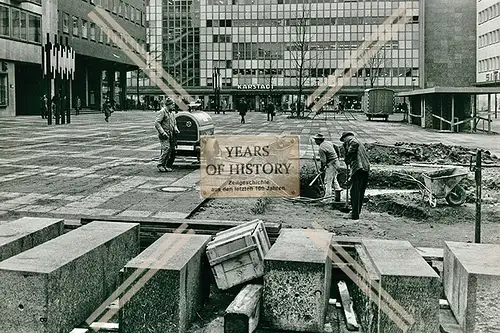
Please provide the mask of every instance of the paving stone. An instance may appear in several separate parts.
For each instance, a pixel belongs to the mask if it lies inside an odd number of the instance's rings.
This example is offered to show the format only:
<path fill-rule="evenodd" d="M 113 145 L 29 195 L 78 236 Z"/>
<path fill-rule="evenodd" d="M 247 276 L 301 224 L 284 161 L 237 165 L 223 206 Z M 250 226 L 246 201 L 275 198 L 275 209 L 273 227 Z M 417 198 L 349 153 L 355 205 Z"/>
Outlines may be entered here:
<path fill-rule="evenodd" d="M 20 219 L 0 225 L 0 261 L 4 260 L 59 236 L 63 234 L 64 228 L 64 219 L 55 219 L 37 218 L 25 217 Z"/>
<path fill-rule="evenodd" d="M 93 222 L 10 258 L 0 263 L 0 293 L 2 300 L 0 304 L 0 333 L 44 333 L 67 332 L 86 320 L 119 285 L 119 272 L 128 261 L 139 253 L 139 224 Z"/>
<path fill-rule="evenodd" d="M 148 270 L 152 277 L 144 282 L 127 303 L 123 305 L 121 314 L 120 327 L 122 333 L 131 333 L 148 332 L 185 333 L 208 295 L 209 289 L 209 270 L 208 263 L 205 258 L 205 247 L 212 237 L 203 235 L 175 234 L 165 234 L 125 266 L 125 277 L 141 269 Z"/>
<path fill-rule="evenodd" d="M 380 332 L 401 332 L 403 327 L 408 327 L 408 332 L 419 333 L 439 332 L 439 314 L 440 284 L 439 276 L 426 262 L 415 248 L 408 241 L 376 240 L 362 240 L 362 245 L 377 275 L 375 281 L 369 278 L 368 282 L 379 282 L 381 290 L 389 295 L 391 299 L 384 297 L 378 299 L 376 303 L 376 313 L 365 313 L 361 316 L 369 316 L 374 315 L 378 319 L 371 324 L 376 324 Z M 390 313 L 382 308 L 381 303 L 393 307 L 394 312 Z M 364 309 L 373 310 L 373 306 L 369 305 Z M 381 295 L 381 291 L 377 291 L 377 295 Z M 371 332 L 372 327 L 367 331 Z"/>
<path fill-rule="evenodd" d="M 311 332 L 323 331 L 330 292 L 332 263 L 328 253 L 332 238 L 332 234 L 322 231 L 298 229 L 283 229 L 276 242 L 267 254 L 264 261 L 264 277 L 262 317 L 262 326 L 281 330 L 287 330 Z"/>
<path fill-rule="evenodd" d="M 466 333 L 500 332 L 500 308 L 499 304 L 500 294 L 500 244 L 480 244 L 445 242 L 444 253 L 444 289 L 451 308 L 459 324 Z"/>

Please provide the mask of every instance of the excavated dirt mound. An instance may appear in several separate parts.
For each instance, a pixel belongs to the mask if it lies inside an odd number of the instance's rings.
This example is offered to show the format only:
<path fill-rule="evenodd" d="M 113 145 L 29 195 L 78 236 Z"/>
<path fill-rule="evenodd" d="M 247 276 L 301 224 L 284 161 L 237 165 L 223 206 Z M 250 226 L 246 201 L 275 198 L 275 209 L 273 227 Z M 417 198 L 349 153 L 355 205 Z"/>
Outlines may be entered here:
<path fill-rule="evenodd" d="M 421 162 L 439 164 L 464 164 L 469 165 L 471 156 L 475 155 L 475 151 L 461 146 L 448 146 L 440 143 L 436 144 L 418 144 L 398 142 L 393 146 L 375 144 L 366 144 L 365 146 L 370 156 L 370 161 L 375 164 L 402 165 L 408 163 L 417 163 Z M 487 150 L 483 155 L 483 164 L 495 164 L 499 162 L 497 156 L 492 154 Z"/>

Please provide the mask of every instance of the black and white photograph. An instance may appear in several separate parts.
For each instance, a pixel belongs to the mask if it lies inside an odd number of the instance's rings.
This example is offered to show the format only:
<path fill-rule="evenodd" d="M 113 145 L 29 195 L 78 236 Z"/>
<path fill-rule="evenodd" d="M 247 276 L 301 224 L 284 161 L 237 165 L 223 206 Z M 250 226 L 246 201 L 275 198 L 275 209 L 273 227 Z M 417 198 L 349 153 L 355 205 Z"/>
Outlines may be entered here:
<path fill-rule="evenodd" d="M 0 0 L 0 333 L 348 333 L 500 333 L 500 0 Z"/>

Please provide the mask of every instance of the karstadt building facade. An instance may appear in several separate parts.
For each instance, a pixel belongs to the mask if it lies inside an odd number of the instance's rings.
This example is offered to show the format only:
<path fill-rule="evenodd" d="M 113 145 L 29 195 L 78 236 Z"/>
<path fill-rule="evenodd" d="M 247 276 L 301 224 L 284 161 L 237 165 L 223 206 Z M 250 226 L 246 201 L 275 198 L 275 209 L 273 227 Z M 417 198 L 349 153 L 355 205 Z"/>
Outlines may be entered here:
<path fill-rule="evenodd" d="M 152 59 L 174 78 L 192 97 L 201 97 L 208 106 L 213 98 L 213 71 L 219 72 L 223 105 L 232 106 L 237 99 L 244 98 L 257 110 L 270 95 L 279 105 L 285 101 L 292 102 L 300 84 L 306 96 L 325 83 L 332 74 L 341 77 L 347 72 L 345 66 L 364 42 L 399 8 L 407 8 L 403 23 L 382 48 L 360 68 L 354 68 L 353 77 L 346 81 L 338 95 L 347 98 L 358 98 L 366 88 L 385 86 L 399 91 L 443 85 L 469 86 L 475 83 L 476 43 L 476 7 L 467 0 L 446 1 L 442 0 L 396 1 L 260 0 L 150 0 L 146 6 L 148 25 L 147 39 Z M 140 97 L 164 94 L 146 76 L 137 75 L 129 77 L 128 86 Z M 456 20 L 443 20 L 443 17 L 456 17 Z"/>

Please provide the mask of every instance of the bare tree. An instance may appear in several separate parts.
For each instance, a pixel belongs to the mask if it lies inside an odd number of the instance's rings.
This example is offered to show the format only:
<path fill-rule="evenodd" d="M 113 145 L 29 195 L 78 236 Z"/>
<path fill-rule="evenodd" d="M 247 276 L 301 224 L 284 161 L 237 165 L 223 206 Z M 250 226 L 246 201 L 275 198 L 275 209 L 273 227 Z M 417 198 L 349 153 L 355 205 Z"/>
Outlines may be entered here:
<path fill-rule="evenodd" d="M 382 68 L 384 68 L 387 64 L 387 49 L 385 45 L 366 61 L 364 68 L 365 68 L 365 76 L 369 77 L 370 83 L 370 87 L 373 88 L 379 77 L 381 77 L 382 72 Z"/>
<path fill-rule="evenodd" d="M 310 43 L 311 45 L 310 24 L 310 9 L 308 6 L 304 6 L 301 13 L 299 11 L 295 19 L 291 19 L 291 25 L 293 25 L 295 29 L 293 37 L 293 41 L 291 46 L 290 53 L 294 63 L 298 89 L 297 100 L 297 117 L 301 115 L 304 116 L 304 105 L 302 101 L 304 86 L 310 77 L 311 69 L 317 67 L 318 62 L 318 58 L 311 55 L 311 50 Z"/>

